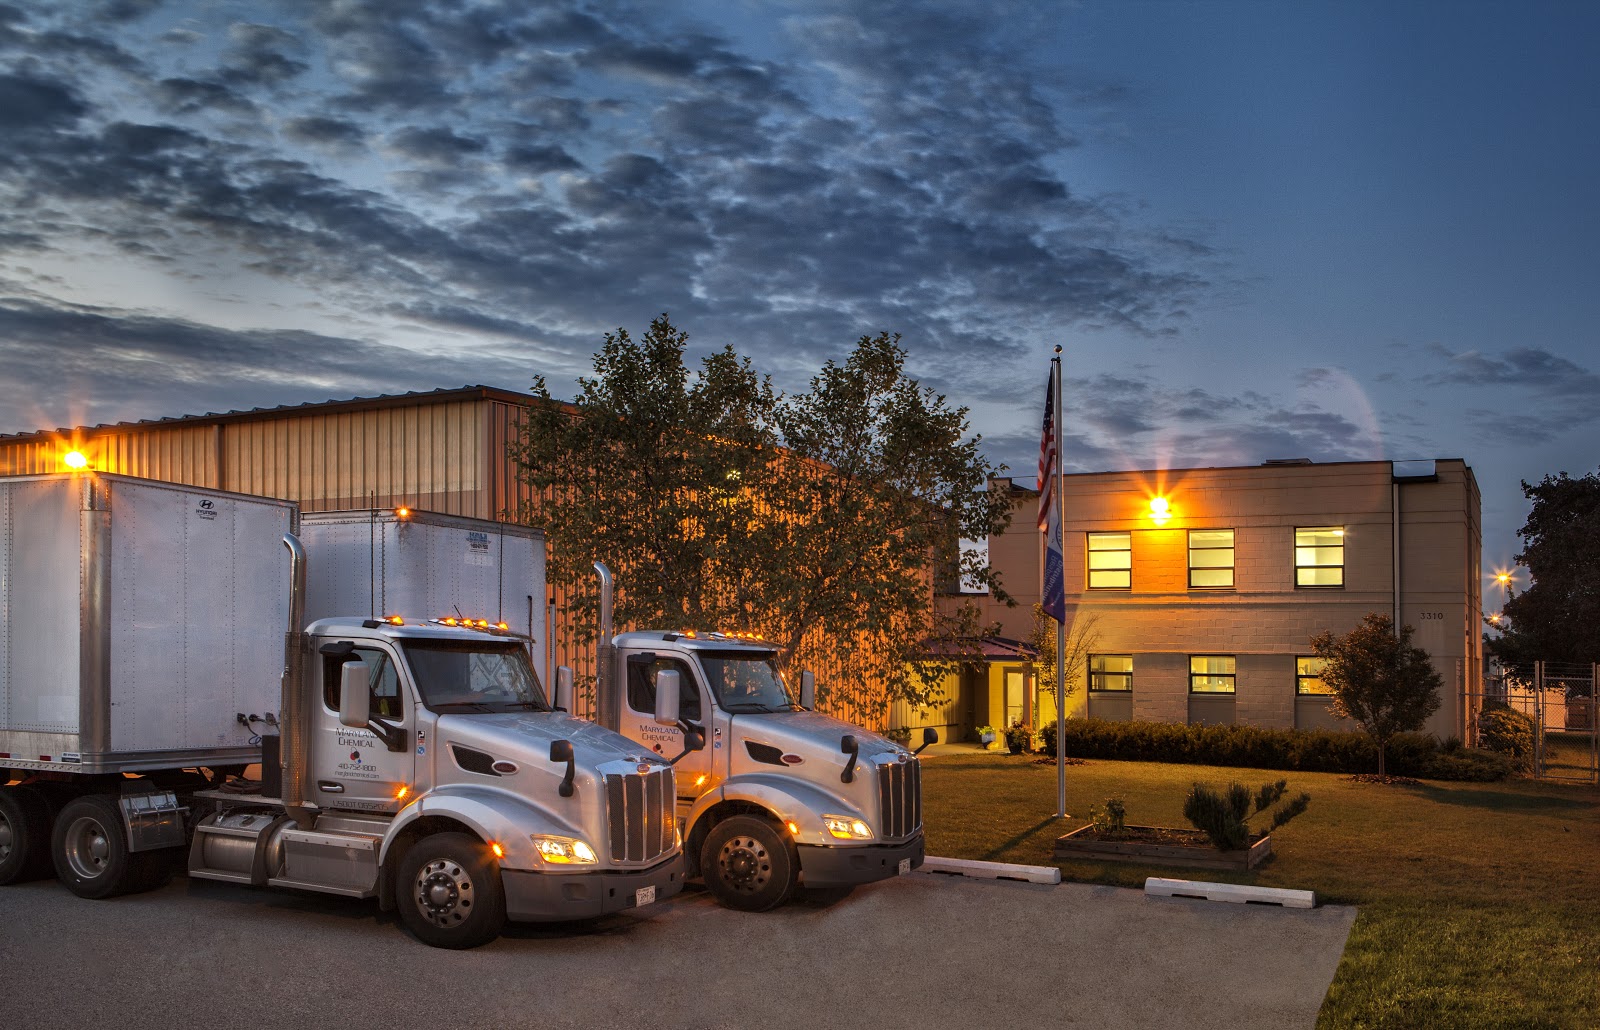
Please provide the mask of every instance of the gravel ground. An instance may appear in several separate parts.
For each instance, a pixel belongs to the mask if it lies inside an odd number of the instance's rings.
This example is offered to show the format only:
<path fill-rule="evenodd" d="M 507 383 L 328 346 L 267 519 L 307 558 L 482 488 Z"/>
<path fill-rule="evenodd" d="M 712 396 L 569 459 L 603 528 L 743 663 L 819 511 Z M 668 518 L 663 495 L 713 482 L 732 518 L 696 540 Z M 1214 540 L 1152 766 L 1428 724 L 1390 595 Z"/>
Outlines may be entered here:
<path fill-rule="evenodd" d="M 1339 906 L 1303 911 L 1146 897 L 1140 892 L 1101 886 L 998 883 L 919 873 L 842 894 L 813 894 L 771 914 L 727 912 L 693 889 L 665 903 L 587 924 L 511 927 L 503 938 L 473 952 L 444 952 L 421 946 L 372 903 L 177 878 L 161 891 L 104 902 L 80 901 L 50 880 L 0 889 L 0 1026 L 44 1030 L 66 1028 L 406 1027 L 806 1028 L 815 1027 L 1106 1027 L 1269 1028 L 1312 1027 L 1356 912 Z"/>

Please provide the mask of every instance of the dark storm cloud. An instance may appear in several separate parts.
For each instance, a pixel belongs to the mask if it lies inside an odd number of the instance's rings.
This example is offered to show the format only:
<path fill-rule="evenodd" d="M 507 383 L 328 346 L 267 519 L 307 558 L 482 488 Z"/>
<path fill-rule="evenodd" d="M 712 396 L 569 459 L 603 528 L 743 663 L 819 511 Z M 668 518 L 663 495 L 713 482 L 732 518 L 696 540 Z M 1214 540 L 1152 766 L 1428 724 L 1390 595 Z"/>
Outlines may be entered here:
<path fill-rule="evenodd" d="M 314 116 L 292 119 L 284 124 L 284 133 L 297 142 L 341 151 L 360 149 L 367 139 L 364 130 L 354 122 L 343 119 Z"/>
<path fill-rule="evenodd" d="M 12 301 L 0 303 L 0 363 L 12 373 L 0 382 L 0 408 L 12 418 L 38 412 L 29 422 L 0 427 L 0 433 L 53 427 L 66 413 L 41 411 L 34 383 L 54 383 L 52 398 L 65 396 L 94 413 L 94 421 L 111 421 L 351 397 L 358 394 L 430 389 L 478 382 L 520 383 L 531 375 L 523 362 L 484 350 L 426 355 L 376 342 L 297 331 L 231 331 L 207 325 L 101 309 L 67 308 Z M 174 387 L 186 398 L 182 412 L 173 406 Z"/>
<path fill-rule="evenodd" d="M 1550 351 L 1531 347 L 1514 348 L 1498 355 L 1486 354 L 1476 351 L 1454 352 L 1436 342 L 1427 346 L 1427 352 L 1446 363 L 1444 371 L 1429 375 L 1430 382 L 1479 386 L 1530 387 L 1561 395 L 1594 397 L 1600 391 L 1600 375 Z"/>
<path fill-rule="evenodd" d="M 159 81 L 155 88 L 158 103 L 164 112 L 170 115 L 191 114 L 209 108 L 235 115 L 250 115 L 258 112 L 256 105 L 227 86 L 217 83 L 185 78 L 170 78 Z"/>
<path fill-rule="evenodd" d="M 1078 142 L 986 16 L 952 4 L 916 8 L 795 5 L 786 47 L 807 50 L 809 61 L 762 55 L 658 13 L 604 5 L 485 3 L 464 11 L 419 0 L 252 4 L 248 24 L 201 6 L 183 23 L 219 49 L 207 59 L 157 42 L 155 19 L 118 28 L 39 2 L 29 23 L 9 30 L 41 63 L 10 75 L 40 102 L 0 106 L 0 119 L 25 109 L 41 143 L 0 153 L 1 249 L 44 244 L 69 261 L 82 247 L 108 245 L 203 288 L 214 279 L 213 252 L 222 247 L 251 272 L 284 280 L 355 323 L 381 327 L 387 320 L 537 343 L 562 356 L 606 329 L 670 310 L 706 349 L 730 342 L 793 379 L 840 355 L 862 332 L 901 330 L 930 384 L 967 387 L 1037 337 L 1065 326 L 1111 326 L 1150 336 L 1176 332 L 1193 300 L 1211 288 L 1204 240 L 1132 226 L 1121 204 L 1077 192 L 1059 171 L 1058 158 Z M 1233 418 L 1221 399 L 1168 397 L 1163 410 L 1199 426 Z M 1104 414 L 1103 435 L 1150 436 L 1158 412 Z M 158 103 L 154 113 L 127 105 L 120 84 L 131 82 Z M 237 119 L 224 136 L 215 115 L 258 112 L 268 136 Z"/>
<path fill-rule="evenodd" d="M 71 126 L 88 112 L 88 107 L 71 87 L 57 81 L 16 74 L 0 74 L 0 129 L 17 132 Z"/>

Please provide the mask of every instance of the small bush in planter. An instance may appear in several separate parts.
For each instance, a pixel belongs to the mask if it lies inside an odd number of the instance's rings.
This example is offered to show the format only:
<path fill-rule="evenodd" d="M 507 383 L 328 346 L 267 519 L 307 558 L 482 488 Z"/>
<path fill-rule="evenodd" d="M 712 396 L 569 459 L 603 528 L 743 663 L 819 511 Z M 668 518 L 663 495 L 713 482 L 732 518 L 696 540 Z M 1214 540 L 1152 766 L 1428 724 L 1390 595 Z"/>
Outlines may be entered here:
<path fill-rule="evenodd" d="M 991 725 L 977 726 L 975 732 L 981 745 L 987 746 L 993 742 L 996 738 L 996 729 Z"/>
<path fill-rule="evenodd" d="M 1202 831 L 1216 848 L 1225 851 L 1241 850 L 1249 846 L 1251 835 L 1248 820 L 1251 815 L 1266 811 L 1281 800 L 1287 789 L 1287 780 L 1263 785 L 1253 796 L 1249 788 L 1234 782 L 1223 793 L 1199 783 L 1194 784 L 1185 800 L 1184 815 L 1197 829 Z M 1267 832 L 1277 828 L 1308 809 L 1310 794 L 1302 793 L 1274 812 Z"/>
<path fill-rule="evenodd" d="M 1091 806 L 1089 818 L 1096 830 L 1103 834 L 1116 834 L 1124 831 L 1126 811 L 1124 801 L 1118 797 L 1106 798 L 1103 808 L 1099 806 Z"/>
<path fill-rule="evenodd" d="M 1032 739 L 1032 730 L 1018 722 L 1013 722 L 1006 730 L 1005 737 L 1008 748 L 1014 755 L 1031 751 Z"/>
<path fill-rule="evenodd" d="M 910 727 L 898 726 L 891 727 L 886 731 L 885 736 L 893 742 L 903 747 L 908 747 L 912 737 L 912 731 Z"/>

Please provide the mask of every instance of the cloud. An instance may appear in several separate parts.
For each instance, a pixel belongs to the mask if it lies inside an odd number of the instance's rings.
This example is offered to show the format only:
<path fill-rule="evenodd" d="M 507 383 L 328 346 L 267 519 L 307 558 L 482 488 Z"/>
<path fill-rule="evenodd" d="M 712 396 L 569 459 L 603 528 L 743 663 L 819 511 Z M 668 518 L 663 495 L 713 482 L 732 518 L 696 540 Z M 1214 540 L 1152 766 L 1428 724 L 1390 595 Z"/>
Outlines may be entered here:
<path fill-rule="evenodd" d="M 15 132 L 24 132 L 70 126 L 88 113 L 88 107 L 72 88 L 58 81 L 16 74 L 0 74 L 0 129 Z"/>
<path fill-rule="evenodd" d="M 1560 395 L 1593 397 L 1600 392 L 1600 375 L 1550 351 L 1531 347 L 1514 348 L 1497 355 L 1485 354 L 1475 350 L 1456 352 L 1438 343 L 1430 343 L 1425 348 L 1427 353 L 1444 361 L 1445 369 L 1427 376 L 1431 383 L 1476 386 L 1527 387 L 1550 391 Z"/>

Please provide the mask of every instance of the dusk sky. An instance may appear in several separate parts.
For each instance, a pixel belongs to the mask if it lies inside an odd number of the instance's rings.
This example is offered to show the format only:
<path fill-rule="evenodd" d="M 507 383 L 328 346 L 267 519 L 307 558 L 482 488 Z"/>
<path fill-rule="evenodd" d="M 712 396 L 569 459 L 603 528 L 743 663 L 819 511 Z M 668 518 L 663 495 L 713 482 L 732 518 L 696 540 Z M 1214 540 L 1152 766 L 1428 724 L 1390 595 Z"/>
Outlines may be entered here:
<path fill-rule="evenodd" d="M 913 375 L 970 409 L 989 455 L 1031 484 L 1050 350 L 1065 347 L 1068 470 L 1255 463 L 1265 459 L 1466 458 L 1483 488 L 1485 572 L 1509 563 L 1527 510 L 1517 480 L 1597 468 L 1600 436 L 1600 203 L 1600 6 L 1590 3 L 852 3 L 734 0 L 631 4 L 376 0 L 0 2 L 0 433 L 480 383 L 523 390 L 539 372 L 565 397 L 607 330 L 669 312 L 698 354 L 730 343 L 791 390 L 866 333 L 902 332 Z"/>

